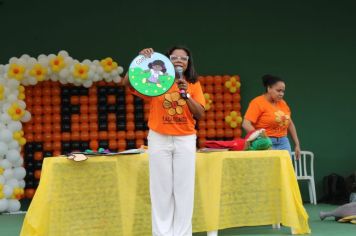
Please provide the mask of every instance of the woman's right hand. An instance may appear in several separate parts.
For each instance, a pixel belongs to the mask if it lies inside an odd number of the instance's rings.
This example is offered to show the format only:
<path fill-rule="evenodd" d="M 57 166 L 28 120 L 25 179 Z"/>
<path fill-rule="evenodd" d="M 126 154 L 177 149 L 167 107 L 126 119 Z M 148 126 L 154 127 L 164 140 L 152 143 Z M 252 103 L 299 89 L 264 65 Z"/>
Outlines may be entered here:
<path fill-rule="evenodd" d="M 151 56 L 154 52 L 153 48 L 146 48 L 142 50 L 141 50 L 139 54 L 142 55 L 143 55 L 148 58 L 152 57 Z"/>

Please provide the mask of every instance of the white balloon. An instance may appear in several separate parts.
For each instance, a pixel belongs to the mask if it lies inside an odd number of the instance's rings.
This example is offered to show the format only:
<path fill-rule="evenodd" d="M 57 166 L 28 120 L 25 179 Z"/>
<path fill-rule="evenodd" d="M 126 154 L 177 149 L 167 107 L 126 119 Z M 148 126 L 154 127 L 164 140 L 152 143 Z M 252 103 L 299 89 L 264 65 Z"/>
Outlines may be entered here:
<path fill-rule="evenodd" d="M 4 185 L 3 190 L 3 192 L 6 198 L 8 198 L 12 196 L 13 191 L 13 187 L 12 187 L 8 185 Z"/>
<path fill-rule="evenodd" d="M 69 55 L 67 51 L 63 50 L 61 50 L 58 54 L 64 57 L 68 57 Z"/>
<path fill-rule="evenodd" d="M 11 121 L 12 121 L 11 117 L 9 116 L 7 112 L 5 113 L 3 113 L 0 117 L 0 122 L 1 120 L 3 124 L 7 124 Z M 9 107 L 9 104 L 5 104 L 4 107 L 5 110 L 7 111 Z"/>
<path fill-rule="evenodd" d="M 22 130 L 22 123 L 18 121 L 13 121 L 9 122 L 7 126 L 9 130 L 13 132 Z M 1 126 L 0 128 L 1 130 Z"/>
<path fill-rule="evenodd" d="M 20 153 L 18 150 L 12 149 L 11 150 L 10 149 L 6 155 L 6 157 L 11 163 L 15 163 L 21 158 Z"/>
<path fill-rule="evenodd" d="M 92 81 L 90 80 L 86 81 L 83 83 L 83 85 L 86 89 L 87 88 L 91 87 L 92 85 Z"/>
<path fill-rule="evenodd" d="M 29 111 L 25 111 L 25 113 L 23 117 L 21 119 L 22 122 L 27 122 L 31 120 L 31 113 Z"/>
<path fill-rule="evenodd" d="M 19 187 L 19 185 L 18 180 L 14 178 L 15 179 L 11 179 L 7 180 L 5 185 L 7 185 L 13 188 L 15 188 Z"/>
<path fill-rule="evenodd" d="M 8 129 L 3 129 L 0 133 L 0 141 L 3 142 L 7 143 L 11 141 L 13 139 L 13 135 L 11 131 Z"/>
<path fill-rule="evenodd" d="M 6 143 L 2 142 L 0 142 L 0 157 L 3 157 L 8 151 L 8 145 Z M 1 163 L 0 161 L 0 165 L 1 167 Z"/>
<path fill-rule="evenodd" d="M 62 69 L 59 74 L 60 78 L 63 78 L 64 79 L 68 77 L 69 75 L 69 71 L 66 69 Z"/>
<path fill-rule="evenodd" d="M 20 202 L 18 200 L 10 199 L 8 202 L 8 206 L 7 210 L 10 212 L 15 212 L 20 210 L 21 206 Z"/>
<path fill-rule="evenodd" d="M 22 179 L 20 180 L 19 181 L 19 187 L 21 188 L 25 188 L 26 184 L 24 180 Z"/>
<path fill-rule="evenodd" d="M 12 64 L 17 64 L 18 60 L 19 59 L 15 57 L 11 57 L 13 58 L 10 58 L 9 63 Z"/>
<path fill-rule="evenodd" d="M 92 64 L 90 63 L 92 62 L 88 59 L 85 59 L 83 62 L 83 64 L 88 65 Z"/>
<path fill-rule="evenodd" d="M 8 89 L 9 88 L 12 90 L 16 90 L 20 84 L 21 83 L 17 80 L 13 79 L 9 80 L 7 82 Z"/>
<path fill-rule="evenodd" d="M 21 157 L 18 161 L 12 164 L 14 168 L 15 167 L 22 167 L 24 163 L 23 157 L 22 159 Z"/>
<path fill-rule="evenodd" d="M 1 174 L 0 176 L 0 184 L 4 185 L 5 181 L 5 179 Z"/>
<path fill-rule="evenodd" d="M 26 109 L 26 103 L 24 101 L 20 100 L 17 101 L 17 102 L 19 106 L 23 109 Z"/>
<path fill-rule="evenodd" d="M 7 96 L 7 100 L 12 103 L 16 101 L 17 100 L 17 96 L 19 95 L 16 94 L 11 94 Z"/>
<path fill-rule="evenodd" d="M 8 143 L 8 148 L 11 149 L 15 149 L 19 148 L 19 143 L 15 140 L 13 140 Z"/>
<path fill-rule="evenodd" d="M 13 173 L 14 179 L 15 177 L 18 181 L 19 180 L 23 179 L 26 175 L 26 171 L 24 167 L 17 167 L 13 169 Z"/>
<path fill-rule="evenodd" d="M 0 212 L 3 212 L 7 210 L 8 206 L 8 200 L 4 198 L 5 199 L 0 199 Z"/>
<path fill-rule="evenodd" d="M 6 159 L 2 160 L 0 162 L 0 167 L 2 167 L 4 169 L 10 169 L 12 166 L 11 162 L 10 162 Z"/>
<path fill-rule="evenodd" d="M 5 178 L 5 179 L 9 180 L 7 179 L 12 179 L 13 177 L 13 169 L 11 168 L 7 168 L 9 169 L 5 169 L 5 172 L 4 170 L 3 175 Z"/>
<path fill-rule="evenodd" d="M 37 83 L 37 79 L 33 77 L 29 77 L 29 84 L 32 85 L 36 85 Z"/>

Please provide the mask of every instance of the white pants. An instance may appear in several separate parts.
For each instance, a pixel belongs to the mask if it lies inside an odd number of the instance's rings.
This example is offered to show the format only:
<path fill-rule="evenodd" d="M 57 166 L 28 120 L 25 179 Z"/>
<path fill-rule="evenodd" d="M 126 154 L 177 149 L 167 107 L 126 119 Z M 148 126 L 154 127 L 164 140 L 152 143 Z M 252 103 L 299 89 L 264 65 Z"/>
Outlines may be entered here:
<path fill-rule="evenodd" d="M 196 140 L 196 135 L 176 136 L 163 135 L 150 130 L 148 137 L 148 146 L 150 177 L 150 191 L 152 211 L 152 232 L 154 236 L 192 236 L 192 220 L 194 200 L 195 166 Z"/>

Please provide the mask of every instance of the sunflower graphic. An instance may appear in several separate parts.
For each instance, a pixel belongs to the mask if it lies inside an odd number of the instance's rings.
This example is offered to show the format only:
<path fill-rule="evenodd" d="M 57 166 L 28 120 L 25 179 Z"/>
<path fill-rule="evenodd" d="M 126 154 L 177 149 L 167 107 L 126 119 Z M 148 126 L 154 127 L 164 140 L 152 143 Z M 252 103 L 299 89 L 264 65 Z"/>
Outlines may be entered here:
<path fill-rule="evenodd" d="M 183 107 L 186 103 L 186 101 L 185 100 L 181 98 L 180 94 L 178 92 L 175 92 L 171 93 L 166 93 L 164 96 L 165 99 L 163 103 L 163 107 L 168 110 L 168 114 L 172 116 L 176 115 L 177 114 L 179 115 L 183 113 Z"/>
<path fill-rule="evenodd" d="M 279 125 L 280 126 L 286 126 L 288 125 L 290 120 L 290 116 L 286 114 L 282 111 L 279 110 L 274 113 L 275 115 L 275 120 Z"/>

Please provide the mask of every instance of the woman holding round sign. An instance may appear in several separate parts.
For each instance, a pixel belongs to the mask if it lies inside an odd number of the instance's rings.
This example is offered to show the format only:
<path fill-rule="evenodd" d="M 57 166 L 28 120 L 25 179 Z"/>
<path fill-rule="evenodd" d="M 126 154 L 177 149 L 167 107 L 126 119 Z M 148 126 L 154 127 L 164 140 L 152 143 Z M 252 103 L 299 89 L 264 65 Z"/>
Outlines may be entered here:
<path fill-rule="evenodd" d="M 192 220 L 194 196 L 195 170 L 196 139 L 195 120 L 200 119 L 204 114 L 205 99 L 194 68 L 191 51 L 184 47 L 173 47 L 168 52 L 166 57 L 150 48 L 143 49 L 131 64 L 128 74 L 122 82 L 126 85 L 131 86 L 133 93 L 150 102 L 150 112 L 148 122 L 149 131 L 148 138 L 148 145 L 150 180 L 150 189 L 152 212 L 152 227 L 153 235 L 168 235 L 181 236 L 192 235 Z"/>

